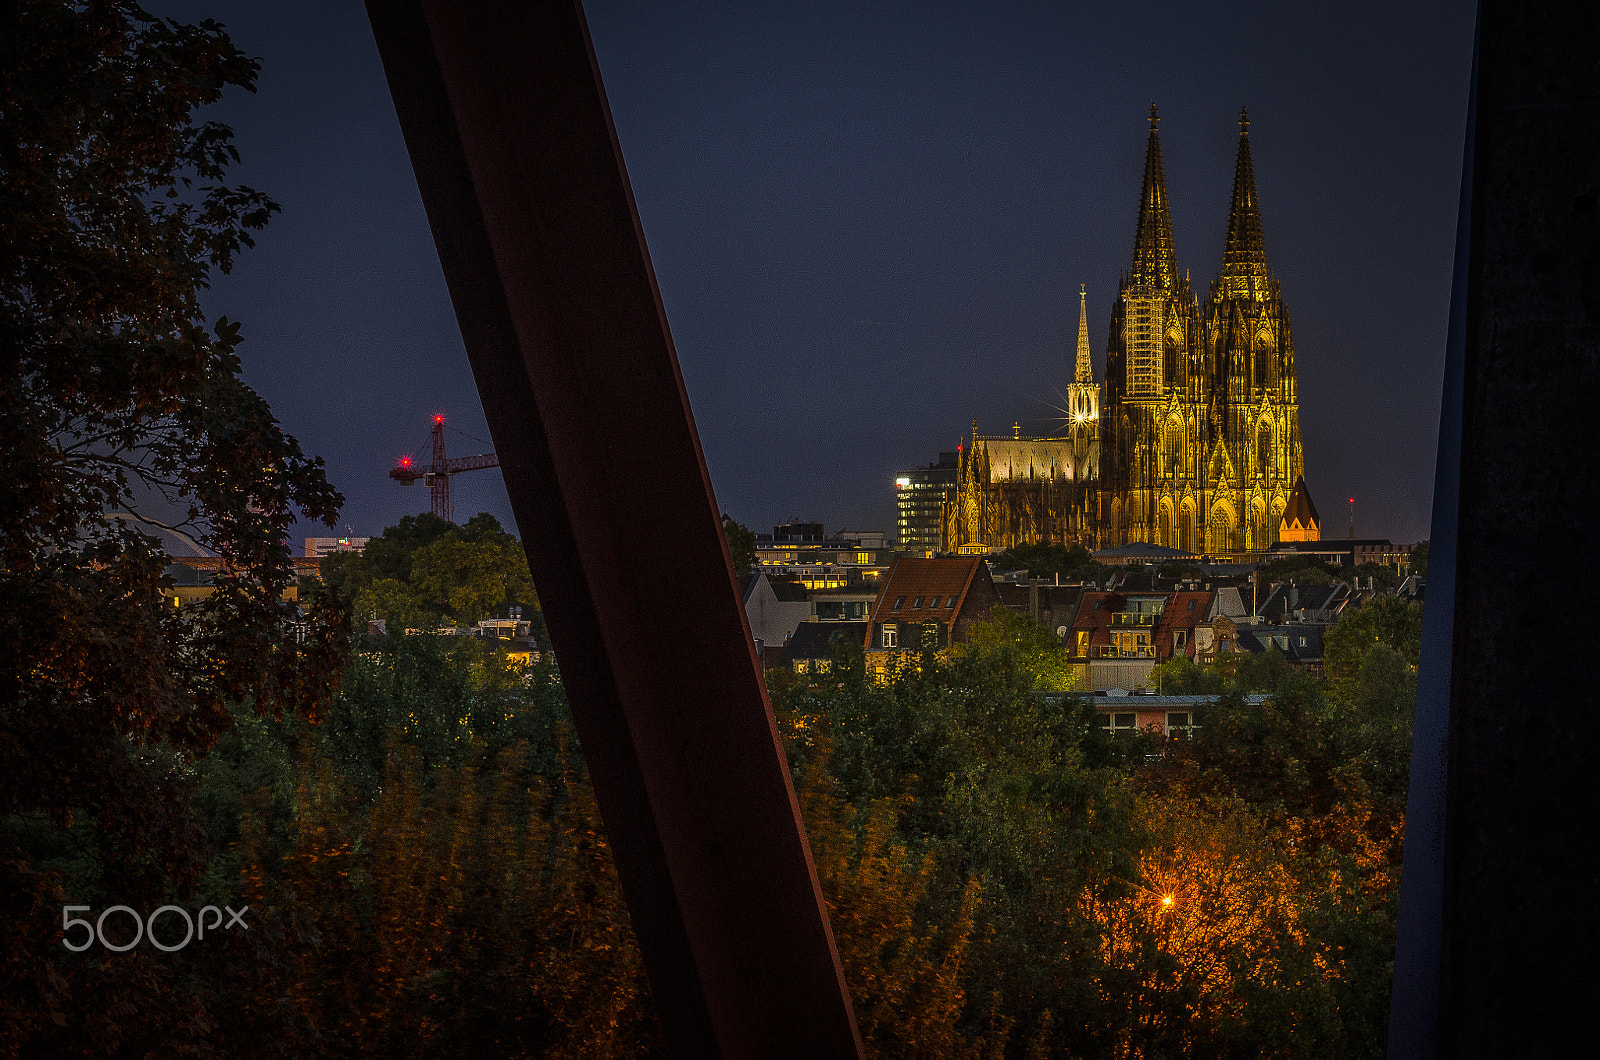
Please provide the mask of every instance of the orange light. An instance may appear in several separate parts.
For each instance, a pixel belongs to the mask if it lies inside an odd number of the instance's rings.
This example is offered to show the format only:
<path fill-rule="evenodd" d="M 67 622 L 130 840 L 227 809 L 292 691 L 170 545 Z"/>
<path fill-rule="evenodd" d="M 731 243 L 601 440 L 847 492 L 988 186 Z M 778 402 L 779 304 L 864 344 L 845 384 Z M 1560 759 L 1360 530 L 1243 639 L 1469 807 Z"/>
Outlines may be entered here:
<path fill-rule="evenodd" d="M 1174 901 L 1174 896 L 1170 894 L 1162 896 L 1162 904 L 1165 906 L 1171 906 Z"/>

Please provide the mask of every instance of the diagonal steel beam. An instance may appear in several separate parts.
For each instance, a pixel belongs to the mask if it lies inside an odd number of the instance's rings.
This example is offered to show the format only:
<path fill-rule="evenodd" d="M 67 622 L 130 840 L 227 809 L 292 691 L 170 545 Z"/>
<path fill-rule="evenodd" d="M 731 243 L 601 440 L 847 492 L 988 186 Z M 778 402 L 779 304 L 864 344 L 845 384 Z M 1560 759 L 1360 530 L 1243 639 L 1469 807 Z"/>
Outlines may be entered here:
<path fill-rule="evenodd" d="M 572 0 L 367 0 L 369 14 L 545 615 L 669 1044 L 683 1056 L 859 1057 L 862 1047 L 785 760 L 734 581 L 708 477 L 582 12 Z M 657 609 L 641 602 L 675 598 L 693 621 L 663 637 Z M 639 554 L 645 529 L 653 539 L 673 542 L 670 563 Z"/>
<path fill-rule="evenodd" d="M 1594 840 L 1595 749 L 1600 739 L 1592 648 L 1593 617 L 1573 604 L 1600 593 L 1600 567 L 1572 550 L 1593 543 L 1600 483 L 1593 424 L 1600 396 L 1600 7 L 1564 0 L 1481 0 L 1478 13 L 1439 443 L 1388 1050 L 1394 1058 L 1579 1056 L 1593 1051 L 1600 918 L 1593 911 L 1600 864 Z M 1570 635 L 1551 636 L 1550 616 L 1563 615 Z"/>

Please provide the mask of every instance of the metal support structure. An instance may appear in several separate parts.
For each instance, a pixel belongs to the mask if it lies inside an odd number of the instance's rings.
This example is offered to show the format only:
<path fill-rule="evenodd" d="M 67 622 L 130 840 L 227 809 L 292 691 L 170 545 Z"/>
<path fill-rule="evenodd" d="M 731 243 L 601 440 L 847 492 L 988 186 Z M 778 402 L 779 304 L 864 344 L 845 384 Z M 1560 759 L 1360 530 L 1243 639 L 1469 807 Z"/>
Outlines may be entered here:
<path fill-rule="evenodd" d="M 416 465 L 409 457 L 402 457 L 389 472 L 389 478 L 408 485 L 421 478 L 429 488 L 432 514 L 448 522 L 453 522 L 453 505 L 450 498 L 450 477 L 461 472 L 499 467 L 498 455 L 493 453 L 457 458 L 447 458 L 444 436 L 445 425 L 443 414 L 435 414 L 430 434 L 431 461 L 425 466 Z"/>
<path fill-rule="evenodd" d="M 368 0 L 368 11 L 557 656 L 668 1042 L 683 1056 L 823 1058 L 861 1055 L 862 1047 L 776 726 L 757 666 L 703 458 L 582 13 L 571 0 Z M 693 621 L 664 636 L 656 611 L 640 602 L 673 598 Z M 653 539 L 673 542 L 670 562 L 639 555 L 640 527 L 649 525 Z"/>
<path fill-rule="evenodd" d="M 1600 713 L 1594 710 L 1596 672 L 1586 644 L 1596 625 L 1587 609 L 1573 606 L 1600 593 L 1600 569 L 1589 554 L 1600 493 L 1593 410 L 1600 405 L 1600 22 L 1600 8 L 1554 0 L 1486 0 L 1480 5 L 1442 410 L 1390 1032 L 1391 1057 L 1582 1056 L 1593 1051 L 1593 1011 L 1600 994 L 1596 895 L 1600 868 L 1594 837 Z"/>

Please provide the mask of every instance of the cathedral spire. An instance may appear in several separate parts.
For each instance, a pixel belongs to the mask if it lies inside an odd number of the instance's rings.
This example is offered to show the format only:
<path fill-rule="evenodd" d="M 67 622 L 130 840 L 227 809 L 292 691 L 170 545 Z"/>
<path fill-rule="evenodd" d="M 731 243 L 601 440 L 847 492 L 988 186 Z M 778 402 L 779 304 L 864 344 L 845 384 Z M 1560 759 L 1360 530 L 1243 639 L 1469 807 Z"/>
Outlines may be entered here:
<path fill-rule="evenodd" d="M 1170 289 L 1176 286 L 1177 274 L 1158 131 L 1159 117 L 1156 106 L 1152 102 L 1149 117 L 1150 126 L 1144 178 L 1131 274 L 1129 279 L 1132 284 Z"/>
<path fill-rule="evenodd" d="M 1093 383 L 1093 370 L 1090 351 L 1086 305 L 1086 290 L 1085 285 L 1080 284 L 1080 317 L 1077 340 L 1075 382 L 1081 384 Z"/>
<path fill-rule="evenodd" d="M 1247 111 L 1242 108 L 1239 117 L 1240 135 L 1221 278 L 1222 293 L 1226 297 L 1250 297 L 1261 299 L 1268 297 L 1270 275 L 1267 267 L 1248 130 L 1249 122 Z"/>

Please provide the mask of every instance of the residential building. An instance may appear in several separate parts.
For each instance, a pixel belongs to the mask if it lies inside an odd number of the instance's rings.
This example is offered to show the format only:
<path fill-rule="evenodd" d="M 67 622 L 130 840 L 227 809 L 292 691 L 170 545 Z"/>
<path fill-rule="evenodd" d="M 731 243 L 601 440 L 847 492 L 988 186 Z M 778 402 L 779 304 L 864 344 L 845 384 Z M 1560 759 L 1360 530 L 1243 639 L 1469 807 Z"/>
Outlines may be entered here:
<path fill-rule="evenodd" d="M 1158 694 L 1097 695 L 1090 699 L 1100 717 L 1101 726 L 1113 734 L 1138 730 L 1169 737 L 1194 733 L 1201 725 L 1197 718 L 1208 706 L 1217 702 L 1220 697 L 1215 695 L 1166 695 Z M 1263 704 L 1268 697 L 1261 694 L 1251 694 L 1244 698 L 1249 705 Z"/>
<path fill-rule="evenodd" d="M 769 577 L 766 571 L 758 570 L 741 577 L 742 600 L 758 656 L 764 657 L 767 652 L 781 650 L 800 623 L 809 619 L 811 606 L 803 586 L 796 580 Z"/>
<path fill-rule="evenodd" d="M 881 681 L 902 665 L 912 665 L 924 647 L 938 651 L 965 640 L 972 626 L 987 619 L 998 601 L 995 585 L 981 556 L 939 556 L 930 558 L 900 556 L 889 569 L 875 600 L 864 640 L 868 670 Z"/>
<path fill-rule="evenodd" d="M 1039 625 L 1054 632 L 1058 640 L 1065 644 L 1086 586 L 1076 583 L 1062 585 L 1050 583 L 1040 578 L 1029 578 L 1022 581 L 995 581 L 995 587 L 999 604 L 1007 609 L 1026 616 Z"/>
<path fill-rule="evenodd" d="M 1323 635 L 1327 627 L 1322 624 L 1308 624 L 1295 623 L 1284 625 L 1266 625 L 1243 628 L 1237 632 L 1237 645 L 1239 650 L 1257 654 L 1269 651 L 1277 651 L 1299 668 L 1320 677 L 1323 672 Z"/>
<path fill-rule="evenodd" d="M 1214 593 L 1206 590 L 1184 590 L 1169 594 L 1157 618 L 1152 643 L 1157 661 L 1163 662 L 1176 657 L 1193 659 L 1195 652 L 1195 630 L 1206 625 Z"/>
<path fill-rule="evenodd" d="M 772 653 L 769 668 L 780 666 L 791 669 L 797 673 L 824 673 L 829 671 L 838 652 L 847 645 L 859 646 L 864 642 L 868 625 L 865 621 L 845 622 L 825 622 L 807 621 L 800 624 L 781 651 Z"/>
<path fill-rule="evenodd" d="M 810 608 L 808 621 L 823 623 L 863 622 L 868 620 L 872 606 L 878 594 L 878 587 L 867 582 L 856 585 L 840 588 L 814 589 L 807 592 Z"/>
<path fill-rule="evenodd" d="M 1352 601 L 1352 591 L 1348 584 L 1339 581 L 1329 585 L 1314 585 L 1300 586 L 1290 582 L 1274 583 L 1259 604 L 1256 613 L 1262 621 L 1279 625 L 1292 622 L 1327 625 L 1336 621 Z"/>
<path fill-rule="evenodd" d="M 1240 625 L 1224 615 L 1219 614 L 1212 619 L 1209 625 L 1198 626 L 1195 631 L 1195 651 L 1192 660 L 1199 664 L 1209 664 L 1217 662 L 1222 656 L 1230 652 L 1238 652 L 1246 650 L 1239 642 Z"/>

